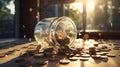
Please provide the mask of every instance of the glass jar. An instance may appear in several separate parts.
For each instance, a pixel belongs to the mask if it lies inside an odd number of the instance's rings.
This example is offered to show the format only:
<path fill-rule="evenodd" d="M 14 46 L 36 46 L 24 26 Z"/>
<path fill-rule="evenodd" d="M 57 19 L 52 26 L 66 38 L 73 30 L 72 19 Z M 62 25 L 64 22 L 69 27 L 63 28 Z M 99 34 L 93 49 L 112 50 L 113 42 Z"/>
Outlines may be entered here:
<path fill-rule="evenodd" d="M 74 23 L 70 18 L 64 16 L 62 17 L 47 18 L 46 18 L 37 23 L 35 27 L 34 34 L 36 41 L 41 45 L 42 49 L 45 49 L 50 47 L 59 46 L 57 47 L 65 45 L 70 47 L 73 43 L 77 37 L 77 31 L 76 27 Z"/>

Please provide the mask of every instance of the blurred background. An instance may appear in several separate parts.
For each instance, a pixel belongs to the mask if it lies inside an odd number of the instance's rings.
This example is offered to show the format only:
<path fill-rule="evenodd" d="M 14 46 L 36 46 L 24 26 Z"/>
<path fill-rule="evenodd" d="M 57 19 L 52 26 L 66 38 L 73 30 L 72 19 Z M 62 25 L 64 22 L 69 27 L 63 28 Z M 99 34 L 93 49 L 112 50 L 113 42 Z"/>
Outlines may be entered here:
<path fill-rule="evenodd" d="M 82 37 L 82 34 L 87 33 L 89 34 L 91 38 L 97 38 L 116 39 L 120 39 L 120 4 L 120 0 L 0 0 L 0 39 L 5 38 L 34 38 L 34 28 L 37 22 L 44 18 L 55 17 L 65 16 L 69 17 L 75 22 L 78 32 L 78 37 Z"/>

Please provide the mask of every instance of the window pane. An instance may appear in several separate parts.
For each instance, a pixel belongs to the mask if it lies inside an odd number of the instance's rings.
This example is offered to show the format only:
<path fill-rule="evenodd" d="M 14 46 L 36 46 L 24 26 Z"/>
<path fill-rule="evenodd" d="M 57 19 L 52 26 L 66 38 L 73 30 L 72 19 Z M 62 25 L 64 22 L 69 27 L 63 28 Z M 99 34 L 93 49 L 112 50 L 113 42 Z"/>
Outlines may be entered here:
<path fill-rule="evenodd" d="M 118 31 L 116 32 L 120 31 L 120 18 L 119 20 L 120 14 L 120 1 L 116 0 L 87 0 L 86 3 L 86 10 L 87 14 L 86 21 L 86 30 L 89 31 L 105 31 L 109 32 L 116 31 L 114 32 Z M 56 4 L 48 5 L 44 6 L 41 10 L 41 14 L 43 14 L 41 18 L 52 17 L 56 17 L 64 15 L 71 18 L 75 23 L 78 30 L 83 30 L 83 21 L 82 23 L 83 19 L 82 21 L 83 16 L 82 18 L 83 10 L 83 3 L 82 1 L 80 2 L 69 3 L 61 4 Z"/>
<path fill-rule="evenodd" d="M 95 30 L 100 31 L 120 31 L 120 18 L 119 20 L 120 14 L 120 0 L 118 3 L 118 0 L 113 0 L 115 1 L 109 0 L 97 0 L 95 1 L 96 0 L 92 1 L 96 4 L 95 5 L 91 7 L 94 7 L 94 11 L 90 12 L 91 11 L 87 11 L 87 30 L 90 31 L 90 30 L 95 31 Z M 86 9 L 89 10 L 90 10 L 90 6 L 89 8 Z M 92 6 L 92 3 L 88 3 L 91 4 Z"/>
<path fill-rule="evenodd" d="M 78 29 L 82 29 L 82 3 L 80 2 L 81 3 L 77 2 L 76 3 L 72 3 L 62 4 L 52 4 L 41 6 L 40 11 L 41 16 L 40 14 L 41 18 L 41 19 L 46 18 L 53 17 L 66 16 L 72 19 L 75 23 Z"/>
<path fill-rule="evenodd" d="M 0 38 L 8 38 L 13 37 L 11 38 L 15 37 L 15 28 L 13 27 L 15 27 L 14 23 L 15 25 L 14 21 L 15 9 L 14 1 L 16 0 L 0 0 Z"/>
<path fill-rule="evenodd" d="M 42 5 L 40 8 L 40 19 L 48 18 L 53 17 L 58 17 L 60 13 L 60 5 L 58 4 L 50 4 L 46 5 Z"/>
<path fill-rule="evenodd" d="M 65 16 L 69 17 L 70 18 L 75 22 L 77 29 L 81 30 L 83 25 L 82 22 L 82 11 L 83 7 L 82 9 L 83 5 L 82 7 L 82 2 L 73 2 L 75 3 L 65 4 L 64 5 Z"/>

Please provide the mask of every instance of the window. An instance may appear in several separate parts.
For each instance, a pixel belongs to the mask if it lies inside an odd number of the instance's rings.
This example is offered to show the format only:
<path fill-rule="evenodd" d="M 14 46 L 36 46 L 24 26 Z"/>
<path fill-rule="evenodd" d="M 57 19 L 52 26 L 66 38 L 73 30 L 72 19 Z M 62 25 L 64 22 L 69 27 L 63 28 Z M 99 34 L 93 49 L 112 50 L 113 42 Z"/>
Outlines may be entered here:
<path fill-rule="evenodd" d="M 119 6 L 120 2 L 117 1 L 119 0 L 113 0 L 115 1 L 111 0 L 95 0 L 97 1 L 93 0 L 95 4 L 94 9 L 94 11 L 90 13 L 91 12 L 87 12 L 87 30 L 95 30 L 100 31 L 111 32 L 109 31 L 114 32 L 119 32 L 120 30 L 120 23 L 119 25 L 120 19 L 119 21 L 120 13 L 120 4 Z"/>
<path fill-rule="evenodd" d="M 120 32 L 120 18 L 119 20 L 120 14 L 120 2 L 116 1 L 118 0 L 111 1 L 113 0 L 87 0 L 86 3 L 86 13 L 87 11 L 86 18 L 86 31 L 96 31 L 111 32 Z M 82 20 L 83 6 L 83 2 L 74 2 L 76 3 L 66 4 L 65 5 L 65 15 L 68 16 L 73 19 L 76 24 L 76 25 L 79 31 L 80 30 L 81 30 L 82 27 L 83 29 L 82 25 L 83 27 L 82 22 L 83 24 Z"/>
<path fill-rule="evenodd" d="M 70 4 L 72 3 L 68 4 L 57 4 L 45 5 L 40 8 L 40 10 L 41 18 L 40 16 L 41 19 L 46 18 L 53 17 L 66 16 L 72 19 L 75 23 L 78 29 L 82 29 L 82 11 L 81 13 L 82 9 L 77 7 L 78 8 L 73 9 L 74 6 L 75 8 L 74 4 Z M 81 5 L 83 4 L 80 4 L 80 6 Z M 79 3 L 77 4 L 79 5 Z M 76 6 L 77 6 L 77 5 L 76 4 Z M 82 7 L 83 6 L 81 6 L 81 7 Z"/>
<path fill-rule="evenodd" d="M 120 18 L 119 20 L 120 16 L 120 1 L 118 0 L 86 0 L 85 5 L 86 3 L 86 19 L 83 19 L 83 14 L 84 16 L 83 9 L 84 9 L 83 6 L 83 1 L 81 1 L 70 3 L 56 4 L 52 4 L 52 6 L 57 6 L 52 9 L 57 8 L 57 10 L 54 10 L 56 14 L 56 15 L 54 13 L 54 16 L 61 16 L 64 15 L 70 17 L 75 23 L 78 30 L 79 31 L 83 32 L 85 29 L 85 32 L 91 33 L 92 36 L 93 34 L 93 38 L 99 37 L 100 39 L 100 37 L 103 38 L 113 38 L 118 39 L 118 38 L 120 39 L 119 35 L 120 33 Z M 84 22 L 82 21 L 87 20 Z M 51 12 L 50 14 L 52 14 Z"/>
<path fill-rule="evenodd" d="M 0 38 L 11 38 L 15 37 L 15 27 L 14 29 L 15 25 L 14 20 L 15 10 L 14 1 L 16 0 L 0 0 Z"/>

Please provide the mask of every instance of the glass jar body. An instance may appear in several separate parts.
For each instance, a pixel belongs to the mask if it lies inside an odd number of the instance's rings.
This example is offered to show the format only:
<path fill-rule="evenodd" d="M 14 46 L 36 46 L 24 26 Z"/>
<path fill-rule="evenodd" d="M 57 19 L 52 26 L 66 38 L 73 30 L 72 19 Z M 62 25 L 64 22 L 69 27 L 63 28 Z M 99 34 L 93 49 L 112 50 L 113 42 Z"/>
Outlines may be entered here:
<path fill-rule="evenodd" d="M 35 27 L 34 34 L 36 40 L 42 47 L 42 49 L 45 49 L 46 48 L 58 46 L 58 47 L 63 46 L 68 46 L 70 47 L 74 42 L 77 37 L 77 31 L 76 27 L 74 23 L 70 18 L 64 16 L 62 17 L 48 18 L 46 18 L 37 23 Z"/>

